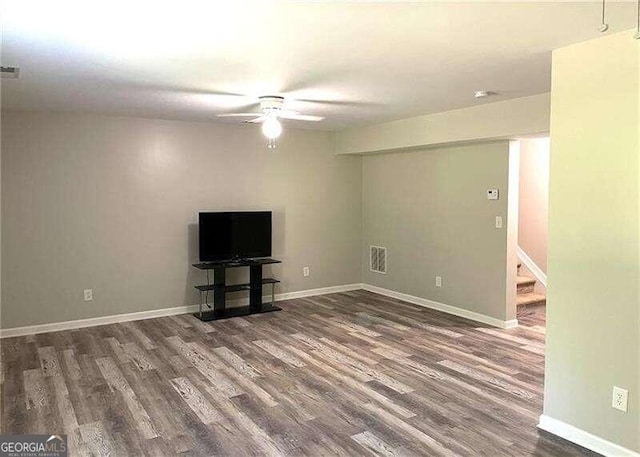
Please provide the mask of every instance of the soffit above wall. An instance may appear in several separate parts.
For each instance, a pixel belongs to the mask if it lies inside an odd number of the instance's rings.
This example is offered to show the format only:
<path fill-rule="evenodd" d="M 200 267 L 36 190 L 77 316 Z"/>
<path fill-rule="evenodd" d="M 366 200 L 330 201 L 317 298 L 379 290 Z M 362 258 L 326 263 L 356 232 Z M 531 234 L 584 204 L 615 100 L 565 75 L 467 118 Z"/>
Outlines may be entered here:
<path fill-rule="evenodd" d="M 357 154 L 403 150 L 409 150 L 453 143 L 516 138 L 524 136 L 545 134 L 549 131 L 550 113 L 550 93 L 515 99 L 440 113 L 427 115 L 364 127 L 344 130 L 336 133 L 336 154 Z"/>

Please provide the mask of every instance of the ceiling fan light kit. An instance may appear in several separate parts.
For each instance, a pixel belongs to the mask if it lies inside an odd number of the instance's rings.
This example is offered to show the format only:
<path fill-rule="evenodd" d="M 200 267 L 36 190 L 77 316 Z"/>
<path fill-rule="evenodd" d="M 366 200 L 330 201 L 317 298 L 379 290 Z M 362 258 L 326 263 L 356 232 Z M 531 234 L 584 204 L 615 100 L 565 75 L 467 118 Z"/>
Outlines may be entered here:
<path fill-rule="evenodd" d="M 276 147 L 275 141 L 281 134 L 283 129 L 281 124 L 277 117 L 269 116 L 262 124 L 261 129 L 263 133 L 268 139 L 268 146 L 271 150 Z"/>
<path fill-rule="evenodd" d="M 259 97 L 260 109 L 262 113 L 253 112 L 251 113 L 230 113 L 217 115 L 220 117 L 252 117 L 254 118 L 243 122 L 248 123 L 262 123 L 261 131 L 268 140 L 268 146 L 271 150 L 276 147 L 275 140 L 281 135 L 283 128 L 280 119 L 287 119 L 303 121 L 320 121 L 324 119 L 323 117 L 302 114 L 292 110 L 284 110 L 285 99 L 281 96 L 268 95 Z"/>

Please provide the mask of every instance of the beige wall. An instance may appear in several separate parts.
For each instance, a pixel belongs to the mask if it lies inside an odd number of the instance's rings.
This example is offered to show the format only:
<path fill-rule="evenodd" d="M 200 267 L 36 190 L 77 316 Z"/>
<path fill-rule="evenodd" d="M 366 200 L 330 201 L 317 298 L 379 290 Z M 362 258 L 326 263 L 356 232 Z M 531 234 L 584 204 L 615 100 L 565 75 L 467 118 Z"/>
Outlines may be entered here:
<path fill-rule="evenodd" d="M 639 233 L 640 133 L 640 41 L 633 39 L 631 31 L 605 37 L 558 50 L 553 53 L 550 195 L 549 208 L 549 245 L 548 266 L 547 345 L 544 414 L 600 437 L 640 452 L 640 237 Z M 611 409 L 612 389 L 614 385 L 629 389 L 629 413 Z"/>
<path fill-rule="evenodd" d="M 2 115 L 2 288 L 2 328 L 6 328 L 147 310 L 198 303 L 191 286 L 203 280 L 203 275 L 189 266 L 197 257 L 197 211 L 268 209 L 274 212 L 274 256 L 283 260 L 283 265 L 273 267 L 273 275 L 283 280 L 278 293 L 360 282 L 361 210 L 361 157 L 335 157 L 332 133 L 287 129 L 275 151 L 268 150 L 258 128 L 252 127 L 80 115 L 7 112 Z M 94 302 L 83 302 L 83 289 L 94 289 Z M 301 268 L 309 264 L 312 276 L 303 279 Z"/>
<path fill-rule="evenodd" d="M 363 157 L 363 282 L 380 287 L 461 308 L 501 320 L 513 319 L 506 306 L 507 218 L 507 191 L 509 167 L 509 141 L 502 141 L 439 148 L 420 151 L 370 155 Z M 388 250 L 388 273 L 385 275 L 369 271 L 369 245 L 385 246 Z M 486 193 L 487 188 L 500 188 L 501 196 L 499 201 L 487 201 Z M 505 229 L 495 229 L 495 216 L 504 216 Z M 443 277 L 443 288 L 435 287 L 435 276 Z"/>
<path fill-rule="evenodd" d="M 443 144 L 485 140 L 506 139 L 529 134 L 548 133 L 549 125 L 549 93 L 532 96 L 512 99 L 444 112 L 410 118 L 379 124 L 347 129 L 336 133 L 336 153 L 341 154 L 351 154 L 397 150 L 411 148 L 416 149 Z"/>
<path fill-rule="evenodd" d="M 548 138 L 542 139 L 530 139 L 520 140 L 519 214 L 518 233 L 518 244 L 544 273 L 547 269 L 548 202 L 549 176 L 550 142 Z"/>

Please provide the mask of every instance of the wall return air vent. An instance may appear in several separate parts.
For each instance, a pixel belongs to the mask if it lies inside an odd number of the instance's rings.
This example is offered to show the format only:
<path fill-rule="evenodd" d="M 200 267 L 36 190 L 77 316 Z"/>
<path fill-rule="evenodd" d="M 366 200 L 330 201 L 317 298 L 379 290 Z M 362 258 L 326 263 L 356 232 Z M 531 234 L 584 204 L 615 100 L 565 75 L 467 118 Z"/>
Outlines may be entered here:
<path fill-rule="evenodd" d="M 387 251 L 386 247 L 370 246 L 370 270 L 374 272 L 385 274 L 387 273 Z"/>

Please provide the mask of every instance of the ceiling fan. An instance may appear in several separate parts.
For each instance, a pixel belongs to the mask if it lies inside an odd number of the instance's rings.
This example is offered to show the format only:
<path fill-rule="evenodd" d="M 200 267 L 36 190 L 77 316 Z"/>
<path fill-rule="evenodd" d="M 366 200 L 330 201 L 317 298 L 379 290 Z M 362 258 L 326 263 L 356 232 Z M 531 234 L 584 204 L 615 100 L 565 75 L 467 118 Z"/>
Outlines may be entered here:
<path fill-rule="evenodd" d="M 284 109 L 285 98 L 281 96 L 261 96 L 259 98 L 261 113 L 257 112 L 245 113 L 235 113 L 219 114 L 218 117 L 254 117 L 244 122 L 249 123 L 262 123 L 262 133 L 269 139 L 268 148 L 275 148 L 275 140 L 279 137 L 282 132 L 282 125 L 278 119 L 287 119 L 305 121 L 322 121 L 324 118 L 320 116 L 306 115 L 292 110 Z"/>

